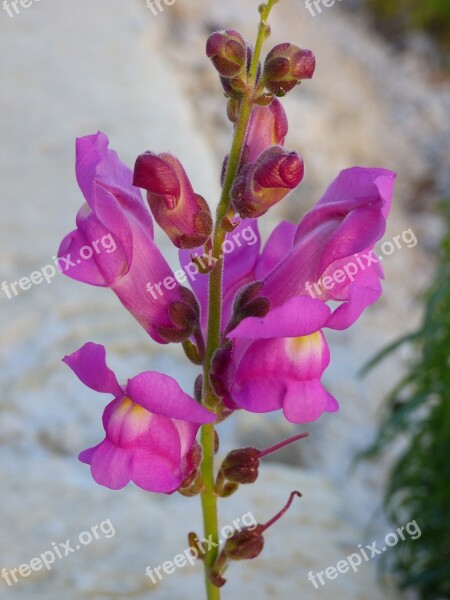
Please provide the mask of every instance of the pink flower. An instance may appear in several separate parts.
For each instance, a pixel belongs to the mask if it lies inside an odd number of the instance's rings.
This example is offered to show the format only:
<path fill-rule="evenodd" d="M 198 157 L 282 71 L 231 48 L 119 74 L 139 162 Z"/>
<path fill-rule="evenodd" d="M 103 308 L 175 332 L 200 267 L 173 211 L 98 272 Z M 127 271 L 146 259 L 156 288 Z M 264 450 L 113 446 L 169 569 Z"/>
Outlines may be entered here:
<path fill-rule="evenodd" d="M 250 317 L 242 321 L 232 332 L 232 338 L 269 338 L 276 332 L 280 335 L 303 335 L 312 333 L 325 326 L 337 329 L 347 328 L 357 320 L 367 306 L 375 302 L 381 294 L 380 279 L 383 275 L 377 259 L 372 257 L 370 263 L 350 278 L 345 279 L 326 294 L 319 295 L 311 294 L 310 289 L 326 275 L 355 260 L 355 254 L 369 254 L 384 232 L 392 198 L 395 173 L 386 170 L 355 167 L 341 172 L 322 198 L 305 216 L 298 226 L 286 223 L 281 224 L 270 237 L 255 271 L 255 279 L 260 280 L 261 286 L 257 295 L 269 301 L 271 309 L 265 318 Z M 332 312 L 325 302 L 330 299 L 337 300 L 341 304 Z"/>
<path fill-rule="evenodd" d="M 179 248 L 192 248 L 204 244 L 212 233 L 212 220 L 209 207 L 203 197 L 195 193 L 189 180 L 178 158 L 166 153 L 158 155 L 150 152 L 146 152 L 137 158 L 134 170 L 133 184 L 147 191 L 147 199 L 154 218 L 169 237 L 175 246 Z"/>
<path fill-rule="evenodd" d="M 132 172 L 119 159 L 116 153 L 108 148 L 109 140 L 103 133 L 79 138 L 76 145 L 76 172 L 79 185 L 87 202 L 78 212 L 76 220 L 77 228 L 63 239 L 57 256 L 69 258 L 72 266 L 64 273 L 72 278 L 93 285 L 111 288 L 122 303 L 154 339 L 159 343 L 178 342 L 189 338 L 197 326 L 198 305 L 191 291 L 174 281 L 174 285 L 165 289 L 164 296 L 155 298 L 147 290 L 148 283 L 157 283 L 173 277 L 172 271 L 154 242 L 152 219 L 142 200 L 139 190 L 132 185 Z M 89 259 L 77 259 L 83 246 L 93 246 L 97 242 L 96 250 Z M 104 252 L 98 243 L 105 235 L 115 243 Z"/>
<path fill-rule="evenodd" d="M 320 379 L 329 362 L 329 351 L 321 329 L 325 327 L 342 329 L 350 326 L 370 303 L 374 303 L 382 291 L 379 281 L 382 274 L 377 261 L 352 276 L 352 280 L 342 281 L 334 289 L 314 298 L 308 291 L 308 287 L 355 258 L 354 253 L 369 253 L 384 231 L 392 196 L 395 174 L 386 170 L 353 168 L 342 172 L 323 197 L 303 219 L 298 226 L 285 222 L 275 229 L 254 266 L 253 273 L 245 278 L 246 283 L 234 300 L 234 323 L 227 336 L 231 341 L 215 355 L 212 378 L 217 392 L 230 409 L 243 408 L 252 412 L 266 412 L 282 409 L 288 421 L 302 423 L 316 419 L 325 411 L 337 411 L 337 401 L 321 386 Z M 247 316 L 252 306 L 259 312 L 263 299 L 270 309 L 262 315 Z M 341 303 L 333 312 L 325 302 L 331 298 Z"/>
<path fill-rule="evenodd" d="M 198 467 L 198 460 L 192 459 L 199 454 L 195 438 L 200 425 L 213 422 L 216 417 L 182 391 L 177 382 L 170 377 L 156 372 L 144 372 L 129 380 L 126 386 L 120 386 L 114 374 L 105 363 L 105 347 L 92 343 L 87 343 L 80 349 L 63 360 L 84 384 L 95 391 L 112 394 L 115 399 L 104 408 L 103 421 L 106 437 L 99 445 L 81 452 L 79 460 L 91 466 L 92 475 L 96 482 L 112 489 L 121 489 L 131 481 L 149 492 L 171 493 L 178 489 L 184 481 L 192 476 L 193 469 Z"/>

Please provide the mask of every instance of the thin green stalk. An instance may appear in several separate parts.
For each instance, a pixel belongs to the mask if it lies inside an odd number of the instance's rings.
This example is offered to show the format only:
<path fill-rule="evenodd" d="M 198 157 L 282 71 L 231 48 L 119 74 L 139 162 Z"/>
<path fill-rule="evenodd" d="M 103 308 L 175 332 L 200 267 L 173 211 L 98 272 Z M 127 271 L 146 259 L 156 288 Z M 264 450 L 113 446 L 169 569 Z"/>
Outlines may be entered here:
<path fill-rule="evenodd" d="M 218 261 L 214 269 L 210 274 L 209 287 L 208 326 L 204 365 L 203 403 L 210 408 L 214 407 L 215 400 L 210 381 L 210 374 L 213 355 L 220 345 L 222 300 L 222 276 L 223 266 L 222 245 L 225 239 L 226 233 L 222 226 L 222 222 L 226 215 L 230 204 L 230 192 L 238 172 L 253 105 L 253 96 L 262 46 L 268 34 L 267 19 L 273 6 L 279 0 L 269 0 L 267 5 L 261 10 L 261 21 L 259 26 L 258 35 L 248 76 L 248 90 L 242 99 L 239 116 L 236 124 L 220 201 L 217 210 L 215 227 L 213 235 L 213 255 Z M 208 424 L 201 427 L 201 443 L 203 451 L 203 458 L 201 469 L 204 487 L 201 497 L 205 540 L 211 539 L 214 544 L 219 544 L 219 531 L 214 472 L 215 432 L 214 424 Z M 210 581 L 209 572 L 218 555 L 217 546 L 207 552 L 204 558 L 207 600 L 220 600 L 220 589 Z"/>

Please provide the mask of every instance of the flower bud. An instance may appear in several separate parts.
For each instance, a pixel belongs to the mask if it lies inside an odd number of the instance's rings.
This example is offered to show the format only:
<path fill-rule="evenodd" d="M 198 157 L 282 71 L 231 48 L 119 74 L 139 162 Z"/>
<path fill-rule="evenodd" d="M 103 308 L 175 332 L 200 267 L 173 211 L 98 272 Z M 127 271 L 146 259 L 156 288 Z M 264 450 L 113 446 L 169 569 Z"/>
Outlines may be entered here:
<path fill-rule="evenodd" d="M 206 51 L 207 56 L 211 59 L 216 69 L 221 76 L 230 79 L 237 78 L 245 70 L 247 54 L 247 45 L 241 34 L 234 30 L 215 31 L 207 40 Z"/>
<path fill-rule="evenodd" d="M 259 473 L 260 459 L 289 445 L 301 439 L 307 438 L 309 434 L 305 432 L 291 437 L 276 444 L 264 450 L 260 450 L 256 448 L 250 447 L 234 450 L 229 453 L 224 460 L 219 471 L 220 479 L 227 480 L 234 483 L 241 484 L 246 484 L 253 483 L 257 480 Z"/>
<path fill-rule="evenodd" d="M 295 45 L 290 43 L 284 43 L 276 46 L 269 52 L 264 65 L 263 78 L 266 86 L 269 91 L 277 96 L 283 96 L 297 85 L 302 79 L 311 79 L 315 69 L 315 56 L 310 50 L 302 49 Z"/>
<path fill-rule="evenodd" d="M 274 99 L 270 105 L 266 106 L 255 106 L 252 111 L 251 117 L 246 137 L 245 145 L 247 150 L 245 157 L 245 162 L 251 163 L 257 160 L 262 153 L 272 146 L 276 145 L 283 146 L 285 138 L 288 132 L 288 123 L 286 114 L 282 105 L 278 99 Z"/>
<path fill-rule="evenodd" d="M 245 484 L 254 483 L 258 477 L 258 472 L 260 464 L 260 452 L 255 448 L 250 447 L 231 451 L 226 457 L 222 464 L 221 469 L 223 476 L 229 481 L 240 484 Z"/>
<path fill-rule="evenodd" d="M 290 152 L 279 146 L 274 146 L 264 151 L 257 160 L 243 168 L 236 179 L 231 192 L 233 206 L 242 218 L 255 218 L 261 216 L 272 206 L 280 201 L 303 180 L 304 166 L 302 158 L 295 152 Z"/>
<path fill-rule="evenodd" d="M 146 152 L 138 157 L 135 164 L 133 185 L 147 190 L 147 199 L 154 218 L 177 248 L 193 248 L 203 245 L 212 233 L 212 220 L 210 210 L 204 198 L 195 193 L 189 180 L 180 162 L 172 155 L 165 153 L 158 155 L 150 152 Z"/>
<path fill-rule="evenodd" d="M 256 558 L 262 551 L 264 547 L 264 538 L 261 531 L 262 527 L 259 525 L 254 529 L 244 529 L 241 531 L 234 534 L 225 544 L 223 552 L 229 559 L 237 561 L 240 560 L 247 560 Z"/>

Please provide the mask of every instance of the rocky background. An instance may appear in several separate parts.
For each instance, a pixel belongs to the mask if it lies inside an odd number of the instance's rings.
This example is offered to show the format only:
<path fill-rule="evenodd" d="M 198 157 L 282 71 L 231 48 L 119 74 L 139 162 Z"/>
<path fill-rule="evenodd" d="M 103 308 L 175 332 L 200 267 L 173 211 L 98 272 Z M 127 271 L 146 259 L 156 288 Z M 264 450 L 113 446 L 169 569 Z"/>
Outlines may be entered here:
<path fill-rule="evenodd" d="M 325 383 L 340 401 L 341 411 L 309 427 L 311 438 L 273 457 L 279 462 L 265 463 L 259 482 L 222 504 L 221 521 L 226 525 L 250 510 L 259 522 L 266 522 L 284 503 L 293 488 L 303 492 L 284 519 L 268 533 L 266 551 L 256 562 L 232 565 L 222 598 L 240 600 L 252 594 L 259 600 L 278 598 L 379 600 L 399 594 L 381 587 L 376 578 L 376 560 L 363 564 L 358 573 L 343 574 L 317 591 L 307 579 L 308 571 L 321 571 L 403 524 L 386 524 L 379 513 L 387 464 L 364 464 L 351 471 L 352 458 L 372 440 L 384 395 L 398 378 L 407 355 L 392 358 L 363 380 L 357 378 L 358 369 L 382 346 L 414 327 L 420 314 L 419 295 L 432 273 L 435 250 L 442 228 L 434 208 L 446 189 L 450 148 L 450 85 L 420 48 L 398 54 L 375 35 L 354 4 L 341 2 L 312 17 L 301 0 L 283 0 L 272 15 L 273 43 L 289 40 L 313 49 L 317 57 L 316 75 L 284 100 L 291 124 L 287 145 L 303 153 L 307 175 L 299 190 L 262 220 L 264 236 L 280 218 L 299 219 L 341 169 L 353 165 L 382 166 L 399 172 L 395 201 L 385 241 L 411 228 L 419 241 L 414 248 L 403 247 L 385 259 L 385 295 L 350 331 L 328 336 L 333 359 Z M 206 37 L 215 28 L 236 28 L 253 40 L 257 21 L 257 0 L 177 0 L 155 16 L 142 0 L 36 0 L 13 17 L 0 10 L 1 139 L 1 281 L 13 282 L 53 262 L 61 238 L 71 229 L 82 199 L 74 177 L 74 137 L 102 130 L 110 136 L 111 145 L 130 166 L 142 150 L 169 151 L 180 157 L 197 191 L 214 204 L 219 192 L 219 166 L 231 140 L 218 80 L 203 52 Z M 96 541 L 11 586 L 0 578 L 1 597 L 16 600 L 105 600 L 125 598 L 167 600 L 202 597 L 202 566 L 184 567 L 155 586 L 144 573 L 185 550 L 187 530 L 202 530 L 198 500 L 150 495 L 133 487 L 117 493 L 95 486 L 86 467 L 76 461 L 77 452 L 100 440 L 103 399 L 80 384 L 59 359 L 90 340 L 107 345 L 110 363 L 122 380 L 148 368 L 176 375 L 188 392 L 198 372 L 187 365 L 177 347 L 154 345 L 108 290 L 86 287 L 57 274 L 51 284 L 44 283 L 9 299 L 0 291 L 1 371 L 0 424 L 1 463 L 0 568 L 13 569 L 65 541 L 110 518 L 117 534 Z M 243 444 L 266 445 L 299 428 L 289 426 L 277 415 L 242 415 L 225 425 L 221 451 Z M 158 236 L 174 267 L 177 256 L 162 234 Z"/>

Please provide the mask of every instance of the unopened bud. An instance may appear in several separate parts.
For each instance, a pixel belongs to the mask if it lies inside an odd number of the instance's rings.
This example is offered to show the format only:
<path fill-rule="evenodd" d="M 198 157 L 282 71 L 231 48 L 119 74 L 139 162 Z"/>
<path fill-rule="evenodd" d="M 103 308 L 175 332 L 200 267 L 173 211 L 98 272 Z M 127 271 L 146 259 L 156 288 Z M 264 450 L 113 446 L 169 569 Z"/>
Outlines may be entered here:
<path fill-rule="evenodd" d="M 208 205 L 203 197 L 195 193 L 183 167 L 176 157 L 166 153 L 158 155 L 150 152 L 146 152 L 138 157 L 135 164 L 133 185 L 147 190 L 147 199 L 153 215 L 156 221 L 178 248 L 193 248 L 203 245 L 211 235 L 212 229 L 212 218 Z"/>
<path fill-rule="evenodd" d="M 239 76 L 246 69 L 247 45 L 241 34 L 234 30 L 228 30 L 226 31 L 217 31 L 210 35 L 207 41 L 206 50 L 206 54 L 212 61 L 216 69 L 222 77 L 231 79 Z"/>
<path fill-rule="evenodd" d="M 264 82 L 268 90 L 277 96 L 283 96 L 297 85 L 302 79 L 311 79 L 315 69 L 315 56 L 310 50 L 302 49 L 295 45 L 290 43 L 283 43 L 274 47 L 269 53 L 264 64 L 263 77 Z"/>
<path fill-rule="evenodd" d="M 302 158 L 295 152 L 290 152 L 279 146 L 275 146 L 264 151 L 256 161 L 245 166 L 236 179 L 231 192 L 233 206 L 242 218 L 255 218 L 261 216 L 271 207 L 280 201 L 303 180 L 304 172 L 304 166 Z"/>
<path fill-rule="evenodd" d="M 256 558 L 262 551 L 264 547 L 264 538 L 260 530 L 261 526 L 258 525 L 254 530 L 246 529 L 234 534 L 225 544 L 223 552 L 229 559 L 237 561 L 240 560 L 248 560 Z"/>
<path fill-rule="evenodd" d="M 255 448 L 248 447 L 250 448 L 237 449 L 230 452 L 222 463 L 221 470 L 225 478 L 233 483 L 244 484 L 254 483 L 258 477 L 258 472 L 260 464 L 260 452 Z"/>

